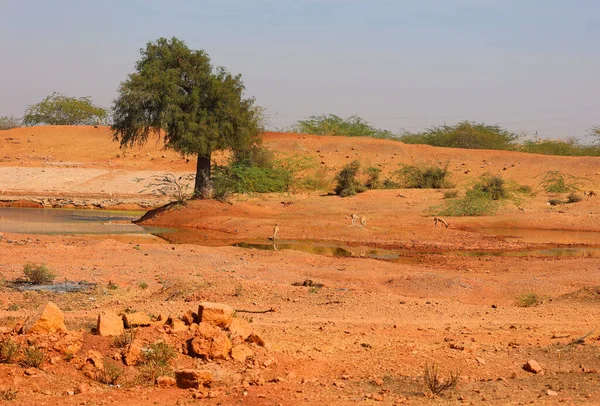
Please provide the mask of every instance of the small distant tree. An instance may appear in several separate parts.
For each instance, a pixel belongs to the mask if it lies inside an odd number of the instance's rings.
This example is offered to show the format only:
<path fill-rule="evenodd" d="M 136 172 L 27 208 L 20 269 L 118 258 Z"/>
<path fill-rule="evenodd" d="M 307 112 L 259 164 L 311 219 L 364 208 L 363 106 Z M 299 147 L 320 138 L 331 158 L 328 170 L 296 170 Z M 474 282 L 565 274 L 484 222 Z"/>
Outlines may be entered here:
<path fill-rule="evenodd" d="M 590 129 L 590 134 L 596 138 L 596 144 L 600 144 L 600 126 L 597 126 Z"/>
<path fill-rule="evenodd" d="M 358 176 L 360 169 L 360 161 L 355 160 L 344 167 L 336 177 L 337 184 L 334 191 L 338 196 L 345 197 L 352 196 L 358 193 L 361 193 L 365 191 L 365 186 L 360 181 L 357 176 Z"/>
<path fill-rule="evenodd" d="M 13 128 L 20 127 L 20 120 L 15 117 L 11 115 L 12 116 L 0 116 L 0 130 L 8 130 Z"/>
<path fill-rule="evenodd" d="M 176 38 L 168 39 L 160 38 L 155 42 L 149 42 L 141 52 L 141 58 L 136 65 L 136 70 L 120 85 L 119 94 L 113 105 L 113 129 L 115 138 L 124 146 L 145 144 L 151 134 L 164 134 L 165 147 L 175 150 L 185 155 L 197 155 L 194 198 L 210 198 L 212 194 L 211 169 L 211 154 L 219 150 L 230 149 L 234 152 L 247 149 L 257 142 L 262 126 L 262 110 L 254 106 L 254 98 L 244 98 L 244 85 L 240 75 L 233 76 L 224 67 L 212 68 L 208 54 L 201 50 L 192 50 L 182 41 Z"/>
<path fill-rule="evenodd" d="M 46 97 L 43 101 L 28 107 L 23 118 L 23 125 L 27 126 L 42 125 L 94 125 L 105 122 L 107 117 L 107 112 L 104 108 L 94 105 L 90 97 L 70 97 L 56 92 L 51 95 Z"/>

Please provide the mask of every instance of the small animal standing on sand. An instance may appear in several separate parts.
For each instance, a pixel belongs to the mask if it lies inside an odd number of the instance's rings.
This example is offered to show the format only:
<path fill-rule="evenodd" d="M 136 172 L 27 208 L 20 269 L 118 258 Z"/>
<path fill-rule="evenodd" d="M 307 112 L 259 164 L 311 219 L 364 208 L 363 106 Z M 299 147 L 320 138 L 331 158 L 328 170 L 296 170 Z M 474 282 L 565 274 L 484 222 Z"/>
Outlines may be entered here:
<path fill-rule="evenodd" d="M 357 223 L 355 222 L 359 220 L 359 215 L 355 213 L 354 212 L 351 216 L 352 225 L 354 225 Z"/>
<path fill-rule="evenodd" d="M 588 200 L 589 200 L 590 197 L 592 197 L 596 198 L 597 196 L 596 192 L 595 192 L 591 190 L 589 191 L 584 191 L 584 196 L 587 196 Z"/>
<path fill-rule="evenodd" d="M 275 224 L 273 230 L 273 235 L 272 240 L 275 241 L 278 237 L 279 228 L 277 224 Z"/>
<path fill-rule="evenodd" d="M 439 217 L 434 217 L 434 224 L 436 228 L 438 223 L 438 222 L 445 226 L 447 229 L 449 225 L 444 219 L 443 219 Z"/>

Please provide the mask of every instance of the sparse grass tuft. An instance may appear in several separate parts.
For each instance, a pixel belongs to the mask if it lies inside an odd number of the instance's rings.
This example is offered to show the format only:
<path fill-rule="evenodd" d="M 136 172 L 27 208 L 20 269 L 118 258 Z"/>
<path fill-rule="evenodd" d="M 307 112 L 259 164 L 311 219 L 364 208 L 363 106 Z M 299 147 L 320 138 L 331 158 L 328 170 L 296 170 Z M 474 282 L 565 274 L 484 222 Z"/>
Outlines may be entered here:
<path fill-rule="evenodd" d="M 447 190 L 449 191 L 444 191 L 443 196 L 444 199 L 450 199 L 458 197 L 459 192 L 457 191 L 459 190 Z"/>
<path fill-rule="evenodd" d="M 0 363 L 7 363 L 5 364 L 17 363 L 21 349 L 20 344 L 9 337 L 7 337 L 0 341 Z"/>
<path fill-rule="evenodd" d="M 531 307 L 539 305 L 542 301 L 540 296 L 533 292 L 529 292 L 518 297 L 517 300 L 517 306 L 522 307 Z"/>
<path fill-rule="evenodd" d="M 107 289 L 111 290 L 115 290 L 118 289 L 118 284 L 117 286 L 114 282 L 110 281 L 109 281 L 107 285 Z"/>
<path fill-rule="evenodd" d="M 143 290 L 146 290 L 148 288 L 148 284 L 145 282 L 140 282 L 138 285 L 139 288 Z"/>
<path fill-rule="evenodd" d="M 567 197 L 567 203 L 574 203 L 579 202 L 583 200 L 583 198 L 580 194 L 573 192 L 571 192 Z"/>
<path fill-rule="evenodd" d="M 103 383 L 107 385 L 116 385 L 118 381 L 122 375 L 124 371 L 124 369 L 115 363 L 110 361 L 104 360 L 104 367 L 99 373 L 96 378 L 97 381 Z"/>
<path fill-rule="evenodd" d="M 38 285 L 51 284 L 57 276 L 44 264 L 39 264 L 39 265 L 28 263 L 24 266 L 23 271 L 28 280 L 32 283 Z"/>
<path fill-rule="evenodd" d="M 23 366 L 27 367 L 31 367 L 40 368 L 46 360 L 46 355 L 43 350 L 42 350 L 35 345 L 31 345 L 24 350 L 22 362 Z"/>
<path fill-rule="evenodd" d="M 157 342 L 152 344 L 147 348 L 143 349 L 143 353 L 140 370 L 140 374 L 139 378 L 144 382 L 148 384 L 153 384 L 159 376 L 167 376 L 172 374 L 172 369 L 170 362 L 177 357 L 177 353 L 173 347 L 163 342 Z"/>
<path fill-rule="evenodd" d="M 114 337 L 113 342 L 113 346 L 117 348 L 125 348 L 134 342 L 137 332 L 138 331 L 134 328 L 130 329 L 126 329 L 119 335 Z"/>
<path fill-rule="evenodd" d="M 562 173 L 558 171 L 548 171 L 541 175 L 542 179 L 539 185 L 543 189 L 548 193 L 566 193 L 571 192 L 577 190 L 581 182 L 580 179 L 570 174 Z"/>
<path fill-rule="evenodd" d="M 552 198 L 548 200 L 548 203 L 552 206 L 556 206 L 560 205 L 564 203 L 561 199 Z"/>
<path fill-rule="evenodd" d="M 450 373 L 450 376 L 446 379 L 442 379 L 441 375 L 435 363 L 430 364 L 426 362 L 424 369 L 424 381 L 426 385 L 429 389 L 434 395 L 440 395 L 444 391 L 455 388 L 458 382 L 458 373 Z"/>
<path fill-rule="evenodd" d="M 12 401 L 16 399 L 17 397 L 18 389 L 10 387 L 11 388 L 5 389 L 7 390 L 0 391 L 0 399 L 6 401 Z"/>

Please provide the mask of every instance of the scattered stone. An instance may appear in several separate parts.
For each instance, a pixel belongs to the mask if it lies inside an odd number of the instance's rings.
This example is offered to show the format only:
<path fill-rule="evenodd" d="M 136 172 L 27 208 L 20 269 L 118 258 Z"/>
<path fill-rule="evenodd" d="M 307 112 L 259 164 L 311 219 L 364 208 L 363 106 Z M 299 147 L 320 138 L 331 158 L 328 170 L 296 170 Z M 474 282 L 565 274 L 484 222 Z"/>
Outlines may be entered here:
<path fill-rule="evenodd" d="M 24 370 L 24 374 L 28 376 L 33 376 L 37 375 L 39 371 L 34 367 L 29 367 L 31 368 L 27 368 Z"/>
<path fill-rule="evenodd" d="M 247 321 L 243 319 L 238 318 L 234 318 L 231 323 L 229 327 L 230 337 L 233 340 L 239 337 L 243 342 L 251 335 L 253 330 L 251 324 Z"/>
<path fill-rule="evenodd" d="M 231 357 L 235 360 L 239 362 L 244 363 L 248 357 L 249 358 L 250 358 L 254 356 L 254 352 L 252 350 L 248 345 L 244 344 L 240 344 L 235 346 L 231 349 Z"/>
<path fill-rule="evenodd" d="M 543 373 L 543 369 L 542 368 L 538 362 L 534 360 L 529 360 L 523 367 L 524 370 L 535 374 L 542 373 Z"/>
<path fill-rule="evenodd" d="M 248 337 L 246 341 L 257 345 L 263 347 L 265 346 L 265 343 L 263 339 L 257 335 L 253 333 Z"/>
<path fill-rule="evenodd" d="M 68 331 L 64 323 L 64 314 L 54 303 L 48 302 L 26 321 L 22 329 L 25 334 L 37 333 L 40 334 L 51 334 L 59 332 L 68 332 Z"/>
<path fill-rule="evenodd" d="M 84 395 L 89 393 L 90 389 L 89 385 L 86 383 L 81 383 L 78 387 L 76 391 L 76 393 L 82 394 Z"/>
<path fill-rule="evenodd" d="M 156 385 L 164 387 L 175 386 L 177 383 L 176 379 L 171 377 L 165 376 L 161 376 L 156 379 Z"/>
<path fill-rule="evenodd" d="M 176 333 L 188 330 L 188 326 L 182 321 L 174 317 L 170 316 L 165 323 L 165 325 L 169 326 L 172 333 Z"/>
<path fill-rule="evenodd" d="M 195 323 L 198 318 L 197 314 L 192 312 L 193 311 L 187 311 L 182 317 L 182 321 L 188 326 L 194 323 Z"/>
<path fill-rule="evenodd" d="M 483 358 L 479 357 L 475 357 L 475 359 L 479 365 L 485 365 L 486 363 L 486 362 Z"/>
<path fill-rule="evenodd" d="M 83 332 L 70 332 L 55 343 L 53 348 L 57 351 L 64 355 L 70 355 L 78 353 L 81 349 L 83 344 Z"/>
<path fill-rule="evenodd" d="M 104 311 L 99 314 L 97 323 L 97 327 L 96 332 L 101 336 L 116 336 L 121 335 L 124 331 L 124 326 L 122 318 L 115 313 L 111 311 Z"/>
<path fill-rule="evenodd" d="M 224 328 L 228 328 L 233 319 L 233 308 L 227 305 L 216 303 L 204 302 L 199 305 L 198 315 L 198 319 L 200 323 L 204 322 L 210 324 Z"/>
<path fill-rule="evenodd" d="M 209 386 L 213 379 L 213 374 L 209 371 L 204 370 L 188 369 L 181 370 L 175 371 L 175 376 L 177 387 L 184 389 L 192 388 L 196 389 L 200 388 L 204 386 Z"/>
<path fill-rule="evenodd" d="M 557 396 L 558 394 L 557 392 L 549 389 L 546 392 L 546 394 L 549 396 Z"/>
<path fill-rule="evenodd" d="M 141 347 L 134 342 L 124 349 L 122 353 L 122 357 L 123 361 L 127 366 L 136 365 L 140 358 L 141 352 Z"/>
<path fill-rule="evenodd" d="M 151 319 L 146 313 L 140 312 L 135 312 L 137 313 L 124 314 L 122 318 L 126 328 L 141 327 L 151 326 Z"/>
<path fill-rule="evenodd" d="M 102 370 L 104 367 L 103 358 L 102 354 L 95 350 L 89 350 L 86 355 L 86 362 L 89 362 L 88 361 L 97 368 Z"/>

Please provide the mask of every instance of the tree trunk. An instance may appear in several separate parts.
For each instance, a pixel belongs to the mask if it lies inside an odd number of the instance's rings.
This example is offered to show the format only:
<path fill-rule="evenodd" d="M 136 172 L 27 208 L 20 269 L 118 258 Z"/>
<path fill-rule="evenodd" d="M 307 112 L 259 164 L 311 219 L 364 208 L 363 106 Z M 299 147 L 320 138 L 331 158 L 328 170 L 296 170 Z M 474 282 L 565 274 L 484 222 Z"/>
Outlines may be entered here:
<path fill-rule="evenodd" d="M 211 172 L 211 157 L 210 153 L 206 155 L 198 155 L 196 171 L 196 176 L 195 180 L 194 193 L 193 197 L 197 199 L 207 199 L 211 198 L 212 193 Z"/>

